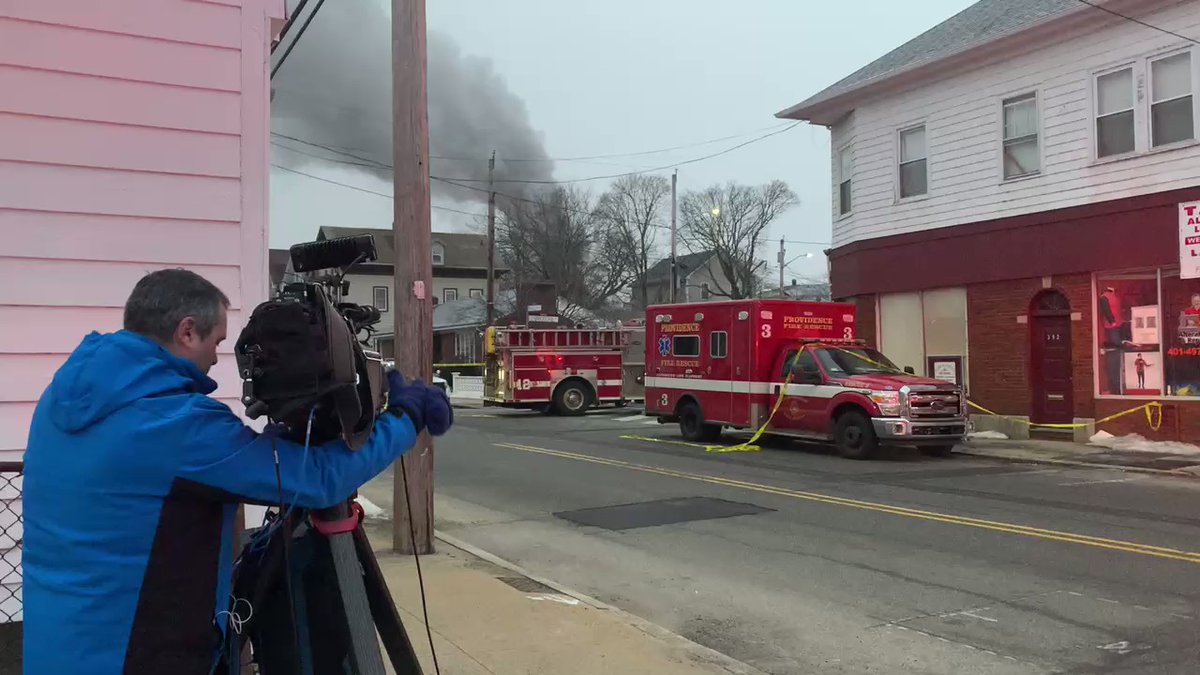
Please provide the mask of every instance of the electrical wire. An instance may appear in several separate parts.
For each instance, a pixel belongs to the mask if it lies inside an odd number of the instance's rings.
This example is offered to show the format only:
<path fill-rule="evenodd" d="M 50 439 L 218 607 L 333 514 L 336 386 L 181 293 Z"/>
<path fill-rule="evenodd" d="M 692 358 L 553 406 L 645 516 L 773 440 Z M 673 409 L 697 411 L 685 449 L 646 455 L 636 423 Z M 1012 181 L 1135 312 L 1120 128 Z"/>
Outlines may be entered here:
<path fill-rule="evenodd" d="M 272 162 L 271 166 L 292 173 L 341 187 L 379 196 L 391 200 L 393 199 L 392 195 L 385 193 L 345 183 L 322 177 L 278 164 Z M 467 211 L 435 204 L 431 204 L 431 208 L 476 217 L 487 218 L 486 214 Z"/>
<path fill-rule="evenodd" d="M 630 176 L 660 171 L 703 161 L 720 156 L 765 139 L 789 131 L 803 122 L 797 121 L 777 130 L 767 133 L 720 151 L 704 156 L 643 170 L 615 174 L 601 175 L 575 179 L 557 180 L 536 180 L 496 179 L 495 182 L 504 183 L 537 184 L 548 184 L 552 185 L 569 184 Z M 489 179 L 455 178 L 443 180 L 454 180 L 466 182 L 488 182 Z"/>
<path fill-rule="evenodd" d="M 678 150 L 691 148 L 744 137 L 749 135 L 780 128 L 790 123 L 784 123 L 762 128 L 753 131 L 731 135 L 694 143 L 653 150 L 625 153 L 617 153 L 586 156 L 555 158 L 501 158 L 505 162 L 544 162 L 575 161 L 586 162 L 590 160 L 600 159 L 641 156 L 666 153 Z M 433 158 L 454 161 L 473 161 L 486 160 L 486 158 L 431 156 Z"/>
<path fill-rule="evenodd" d="M 291 17 L 282 28 L 278 36 L 278 39 L 271 47 L 270 53 L 273 54 L 292 28 L 296 20 L 302 13 L 309 0 L 301 0 L 292 13 Z"/>
<path fill-rule="evenodd" d="M 1182 39 L 1191 43 L 1200 45 L 1197 40 L 1189 37 L 1124 14 L 1103 6 L 1094 3 L 1089 0 L 1078 0 L 1080 3 L 1092 8 L 1140 25 Z"/>
<path fill-rule="evenodd" d="M 316 5 L 303 24 L 297 34 L 274 67 L 270 70 L 270 79 L 273 79 L 276 74 L 300 40 L 313 20 L 324 4 L 325 0 L 318 0 Z"/>
<path fill-rule="evenodd" d="M 413 516 L 412 502 L 409 487 L 405 462 L 402 456 L 399 461 L 406 502 L 406 518 L 408 522 L 410 538 L 413 548 L 413 555 L 416 566 L 420 592 L 423 616 L 429 644 L 436 674 L 440 675 L 440 667 L 432 634 L 428 613 L 425 588 L 420 560 L 420 556 L 417 551 L 417 540 Z"/>
<path fill-rule="evenodd" d="M 301 660 L 301 652 L 298 622 L 294 591 L 291 576 L 291 533 L 286 526 L 286 521 L 290 518 L 291 508 L 285 509 L 279 456 L 275 437 L 271 436 L 279 499 L 280 519 L 277 523 L 283 523 L 282 528 L 284 559 L 284 582 L 287 594 L 292 628 L 293 645 L 297 660 Z M 302 670 L 302 663 L 297 663 L 298 669 Z"/>
<path fill-rule="evenodd" d="M 560 185 L 645 174 L 679 167 L 718 157 L 746 146 L 790 130 L 801 124 L 800 120 L 787 125 L 717 152 L 702 156 L 656 167 L 622 173 L 591 176 L 577 179 L 551 180 L 497 179 L 492 182 L 506 183 Z M 284 138 L 321 148 L 333 153 L 352 158 L 379 168 L 393 169 L 392 165 L 377 161 L 327 146 L 280 134 L 273 134 Z M 452 181 L 482 183 L 487 183 L 490 179 L 464 178 L 430 177 L 448 182 Z M 322 157 L 328 161 L 357 165 L 356 163 Z"/>

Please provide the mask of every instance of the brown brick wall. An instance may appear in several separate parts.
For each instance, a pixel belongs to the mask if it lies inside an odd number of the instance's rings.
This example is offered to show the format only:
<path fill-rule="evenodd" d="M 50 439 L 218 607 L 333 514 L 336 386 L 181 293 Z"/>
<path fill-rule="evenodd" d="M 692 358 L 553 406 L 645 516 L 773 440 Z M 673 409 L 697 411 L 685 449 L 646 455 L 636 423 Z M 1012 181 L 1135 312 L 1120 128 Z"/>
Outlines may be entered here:
<path fill-rule="evenodd" d="M 1030 393 L 1028 379 L 1029 345 L 1029 332 L 1027 324 L 1018 323 L 1017 317 L 1027 313 L 1030 300 L 1042 288 L 1040 279 L 1020 280 L 969 285 L 967 289 L 969 381 L 969 395 L 974 402 L 999 414 L 1028 415 L 1030 408 Z"/>
<path fill-rule="evenodd" d="M 967 287 L 970 393 L 976 403 L 1001 414 L 1029 415 L 1031 410 L 1030 335 L 1029 313 L 1031 302 L 1045 288 L 1041 278 L 973 284 Z M 1091 311 L 1091 283 L 1089 274 L 1051 277 L 1051 288 L 1060 291 L 1068 298 L 1073 313 L 1079 313 L 1080 319 L 1072 321 L 1073 398 L 1074 414 L 1079 417 L 1092 417 L 1093 381 Z M 1019 316 L 1026 316 L 1026 323 L 1018 323 Z"/>

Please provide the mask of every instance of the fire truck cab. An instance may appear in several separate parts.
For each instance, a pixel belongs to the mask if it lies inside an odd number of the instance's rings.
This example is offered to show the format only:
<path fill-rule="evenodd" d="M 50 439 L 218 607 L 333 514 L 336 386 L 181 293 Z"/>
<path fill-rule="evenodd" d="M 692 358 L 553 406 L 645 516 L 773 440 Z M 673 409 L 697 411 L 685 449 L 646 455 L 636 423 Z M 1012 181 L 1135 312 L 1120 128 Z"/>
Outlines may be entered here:
<path fill-rule="evenodd" d="M 958 385 L 906 373 L 855 337 L 855 305 L 784 300 L 738 300 L 648 307 L 646 314 L 646 412 L 664 422 L 678 422 L 684 439 L 711 443 L 727 428 L 755 431 L 770 419 L 766 434 L 836 443 L 844 457 L 869 458 L 880 444 L 917 445 L 929 454 L 948 455 L 967 432 L 966 402 Z"/>
<path fill-rule="evenodd" d="M 589 408 L 603 404 L 622 406 L 630 402 L 642 400 L 644 388 L 644 329 L 639 321 L 631 325 L 608 329 L 532 328 L 515 326 L 505 328 L 489 327 L 485 335 L 484 404 L 490 406 L 543 410 L 562 415 L 583 415 Z"/>

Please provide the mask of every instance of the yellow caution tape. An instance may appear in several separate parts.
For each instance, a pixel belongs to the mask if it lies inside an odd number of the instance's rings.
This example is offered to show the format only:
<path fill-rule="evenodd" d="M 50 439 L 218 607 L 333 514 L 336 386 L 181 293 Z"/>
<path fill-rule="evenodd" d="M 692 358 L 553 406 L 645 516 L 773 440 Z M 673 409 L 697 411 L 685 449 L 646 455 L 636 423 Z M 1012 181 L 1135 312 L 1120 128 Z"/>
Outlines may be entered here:
<path fill-rule="evenodd" d="M 1162 424 L 1162 411 L 1163 405 L 1156 400 L 1148 403 L 1125 410 L 1092 422 L 1091 424 L 1097 425 L 1131 414 L 1141 411 L 1145 411 L 1148 426 L 1154 431 L 1158 431 Z M 996 413 L 968 400 L 968 405 L 989 415 L 1005 418 L 1030 427 L 1044 428 L 1067 429 L 1083 428 L 1090 425 L 1086 423 L 1034 423 L 1020 418 Z"/>
<path fill-rule="evenodd" d="M 762 450 L 756 443 L 766 431 L 781 406 L 787 394 L 788 385 L 792 383 L 793 373 L 793 368 L 788 368 L 788 374 L 779 390 L 779 393 L 767 419 L 755 432 L 750 439 L 742 443 L 730 446 L 710 445 L 705 447 L 706 452 L 724 453 L 735 452 L 757 452 Z M 800 348 L 792 360 L 793 366 L 798 359 L 801 352 L 812 347 L 812 343 L 801 343 Z"/>
<path fill-rule="evenodd" d="M 433 368 L 448 368 L 457 367 L 461 368 L 478 367 L 482 367 L 486 365 L 483 363 L 434 363 Z"/>

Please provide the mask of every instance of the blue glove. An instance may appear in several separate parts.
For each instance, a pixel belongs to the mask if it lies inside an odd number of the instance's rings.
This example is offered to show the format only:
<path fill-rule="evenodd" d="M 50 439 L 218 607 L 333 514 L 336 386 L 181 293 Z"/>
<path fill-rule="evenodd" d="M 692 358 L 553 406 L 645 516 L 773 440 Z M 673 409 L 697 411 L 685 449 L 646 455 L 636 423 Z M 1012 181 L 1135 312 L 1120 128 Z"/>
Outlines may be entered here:
<path fill-rule="evenodd" d="M 437 387 L 428 385 L 418 379 L 408 384 L 400 372 L 395 369 L 387 372 L 388 389 L 388 407 L 407 415 L 418 433 L 425 427 L 432 436 L 440 436 L 446 433 L 453 424 L 453 409 L 445 392 Z"/>

